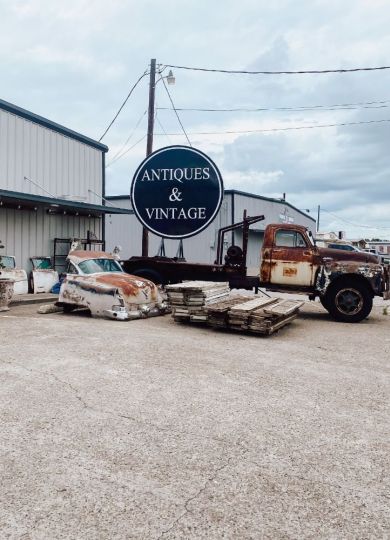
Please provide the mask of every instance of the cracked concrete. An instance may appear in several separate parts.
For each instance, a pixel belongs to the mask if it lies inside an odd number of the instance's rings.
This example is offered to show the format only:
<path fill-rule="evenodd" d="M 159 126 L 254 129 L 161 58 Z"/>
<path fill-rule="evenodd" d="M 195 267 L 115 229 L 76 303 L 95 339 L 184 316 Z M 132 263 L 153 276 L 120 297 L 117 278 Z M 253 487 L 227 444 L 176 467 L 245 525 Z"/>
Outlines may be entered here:
<path fill-rule="evenodd" d="M 175 325 L 169 317 L 122 323 L 91 319 L 81 314 L 37 315 L 34 306 L 18 307 L 0 317 L 0 391 L 1 443 L 0 537 L 11 539 L 163 539 L 186 538 L 228 539 L 299 538 L 390 538 L 389 494 L 390 490 L 389 368 L 390 318 L 382 315 L 382 306 L 375 307 L 371 318 L 358 326 L 333 323 L 318 304 L 304 306 L 302 317 L 274 338 L 263 339 L 252 336 L 212 332 L 204 328 Z"/>

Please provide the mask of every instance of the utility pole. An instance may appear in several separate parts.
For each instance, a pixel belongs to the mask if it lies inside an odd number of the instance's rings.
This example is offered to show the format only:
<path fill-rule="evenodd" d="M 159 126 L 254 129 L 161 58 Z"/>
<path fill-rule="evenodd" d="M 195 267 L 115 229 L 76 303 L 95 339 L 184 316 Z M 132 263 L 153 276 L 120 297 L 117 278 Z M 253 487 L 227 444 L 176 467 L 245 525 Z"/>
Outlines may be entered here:
<path fill-rule="evenodd" d="M 320 219 L 320 205 L 318 205 L 317 218 L 317 232 L 319 231 Z"/>
<path fill-rule="evenodd" d="M 155 102 L 155 87 L 156 65 L 156 59 L 151 59 L 150 66 L 150 74 L 149 93 L 148 116 L 147 146 L 146 151 L 146 157 L 152 153 L 153 149 L 154 116 Z M 142 235 L 142 256 L 147 257 L 149 244 L 148 230 L 143 226 Z"/>

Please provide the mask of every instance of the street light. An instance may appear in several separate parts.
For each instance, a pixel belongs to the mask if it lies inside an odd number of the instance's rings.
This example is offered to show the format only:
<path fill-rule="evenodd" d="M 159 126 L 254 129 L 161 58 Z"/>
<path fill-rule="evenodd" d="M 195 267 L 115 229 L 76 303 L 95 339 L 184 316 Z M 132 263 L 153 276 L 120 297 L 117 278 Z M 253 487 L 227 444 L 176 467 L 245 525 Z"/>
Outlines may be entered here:
<path fill-rule="evenodd" d="M 174 85 L 175 83 L 175 78 L 173 74 L 172 70 L 170 70 L 167 77 L 166 76 L 168 84 L 169 85 Z"/>

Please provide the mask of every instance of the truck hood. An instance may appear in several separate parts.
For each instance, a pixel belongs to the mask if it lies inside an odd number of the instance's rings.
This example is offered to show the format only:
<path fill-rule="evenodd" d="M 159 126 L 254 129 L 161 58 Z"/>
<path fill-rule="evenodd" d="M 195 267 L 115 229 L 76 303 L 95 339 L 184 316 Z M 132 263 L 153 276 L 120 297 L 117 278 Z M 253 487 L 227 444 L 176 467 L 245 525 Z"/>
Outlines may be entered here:
<path fill-rule="evenodd" d="M 330 258 L 336 261 L 349 261 L 354 262 L 380 264 L 379 258 L 373 254 L 361 252 L 347 251 L 338 249 L 326 248 L 318 248 L 321 258 Z"/>

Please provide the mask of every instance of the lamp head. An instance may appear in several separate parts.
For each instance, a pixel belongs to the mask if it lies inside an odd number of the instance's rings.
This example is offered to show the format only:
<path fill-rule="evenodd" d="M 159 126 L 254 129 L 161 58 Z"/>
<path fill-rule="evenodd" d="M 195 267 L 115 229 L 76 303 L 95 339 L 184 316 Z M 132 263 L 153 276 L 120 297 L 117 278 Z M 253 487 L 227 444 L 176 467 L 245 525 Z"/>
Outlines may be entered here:
<path fill-rule="evenodd" d="M 173 74 L 172 70 L 170 70 L 167 77 L 167 81 L 169 85 L 174 85 L 175 83 L 175 78 Z"/>

